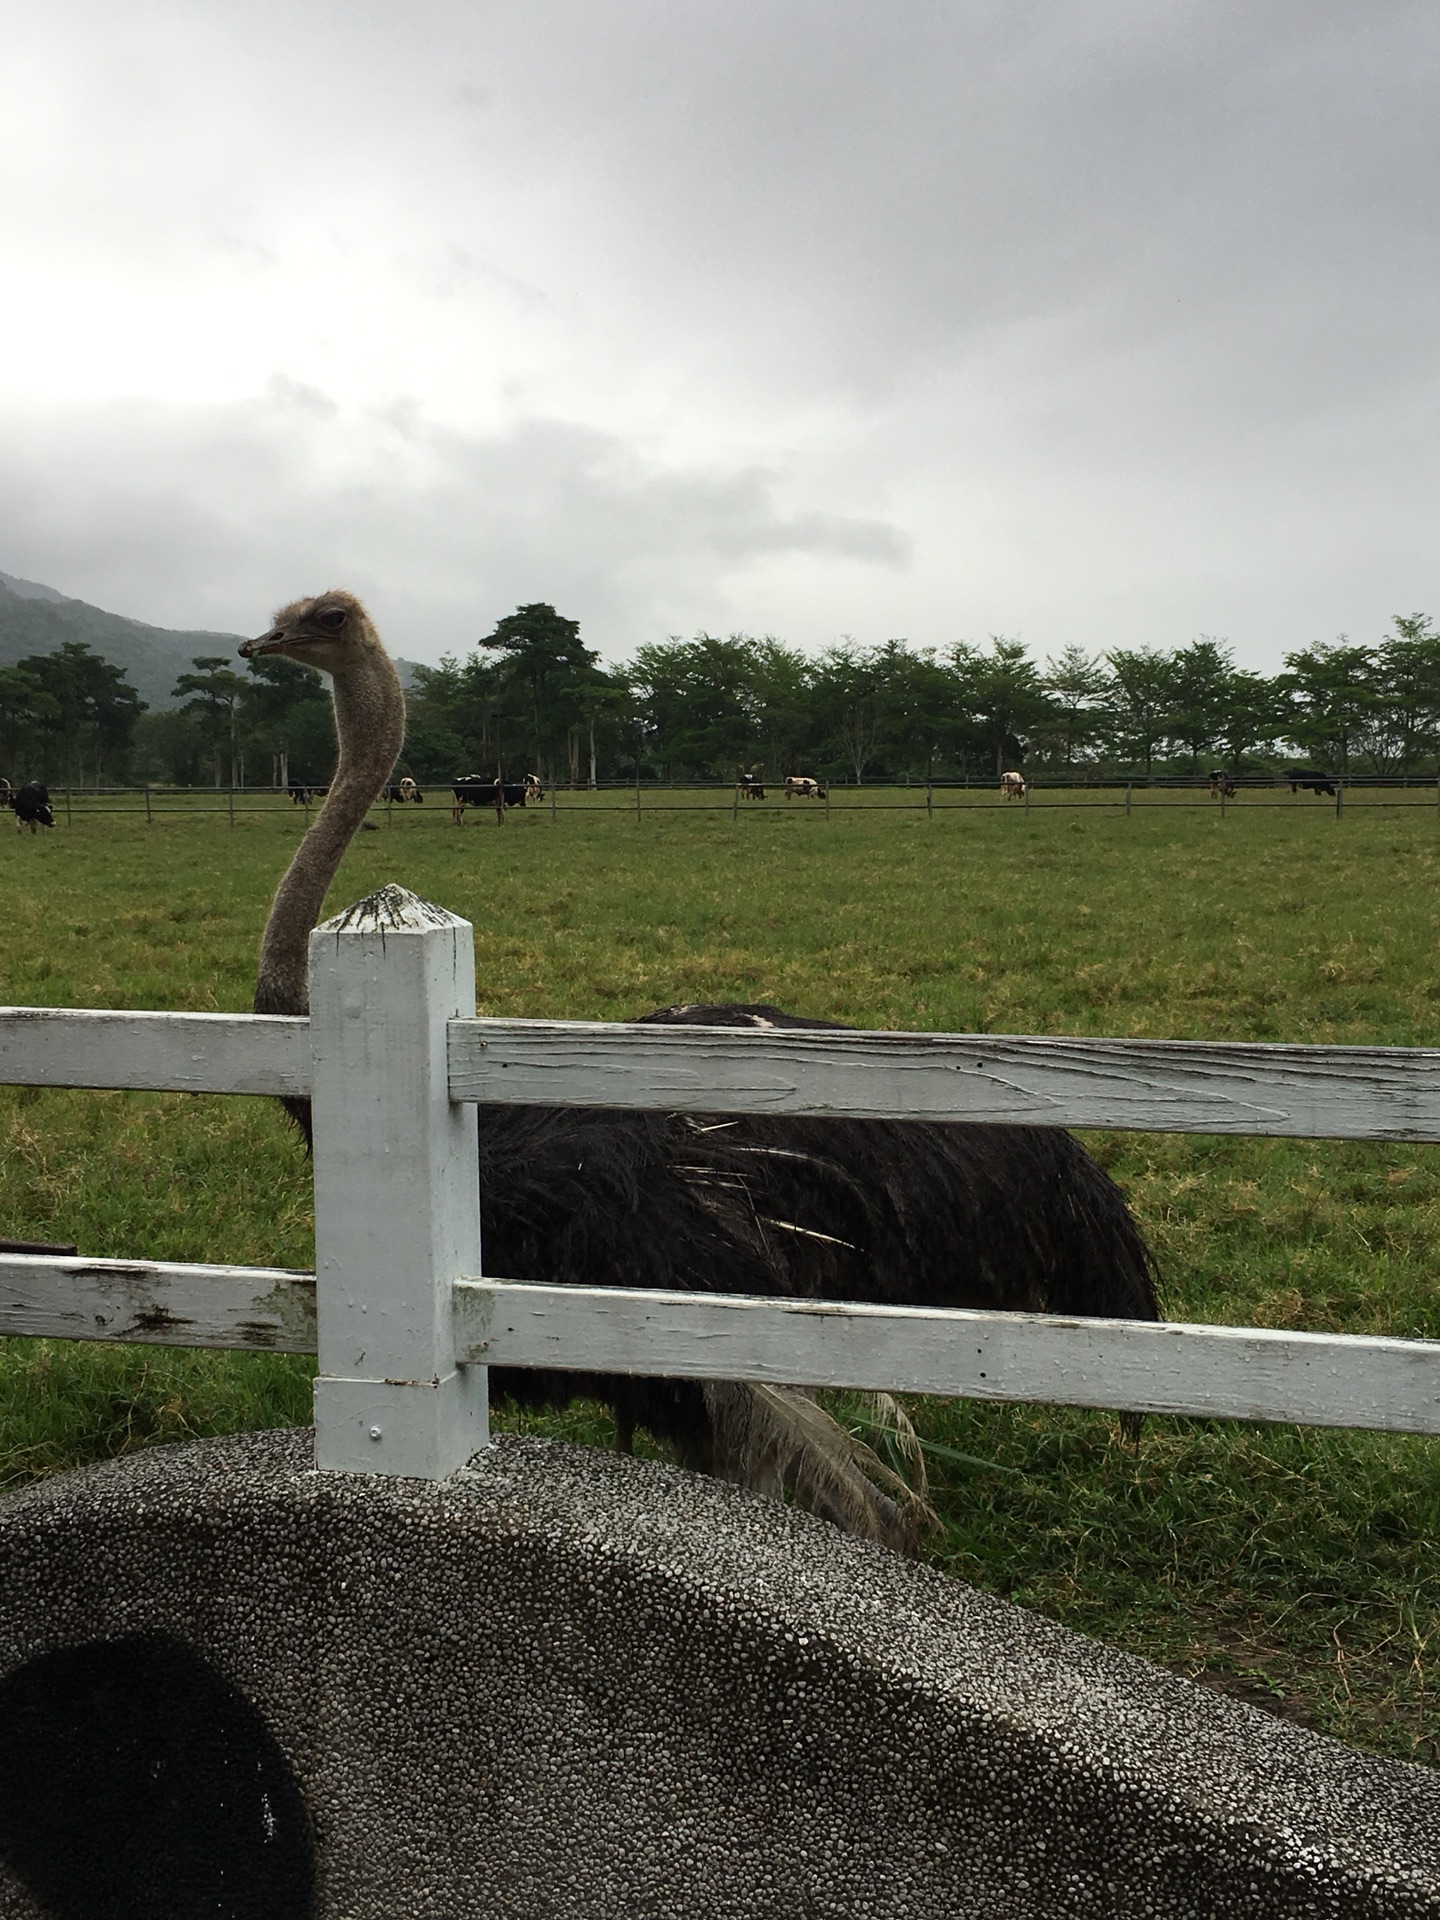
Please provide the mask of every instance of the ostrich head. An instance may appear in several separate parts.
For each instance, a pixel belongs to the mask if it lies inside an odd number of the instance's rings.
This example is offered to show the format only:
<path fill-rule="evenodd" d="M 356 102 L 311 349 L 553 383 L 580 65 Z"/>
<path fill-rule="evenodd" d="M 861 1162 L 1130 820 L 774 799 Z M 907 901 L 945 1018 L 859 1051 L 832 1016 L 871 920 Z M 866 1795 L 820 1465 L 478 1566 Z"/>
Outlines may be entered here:
<path fill-rule="evenodd" d="M 267 633 L 241 643 L 239 651 L 247 660 L 275 653 L 338 677 L 350 673 L 365 653 L 384 655 L 383 645 L 361 602 L 351 593 L 333 589 L 321 595 L 299 599 L 277 612 Z"/>

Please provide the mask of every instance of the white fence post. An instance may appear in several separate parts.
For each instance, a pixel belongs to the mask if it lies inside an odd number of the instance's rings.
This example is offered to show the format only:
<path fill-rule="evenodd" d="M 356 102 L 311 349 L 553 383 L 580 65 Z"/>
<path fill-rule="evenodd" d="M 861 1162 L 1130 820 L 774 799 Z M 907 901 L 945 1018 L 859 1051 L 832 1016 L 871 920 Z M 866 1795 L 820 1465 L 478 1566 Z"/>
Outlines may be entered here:
<path fill-rule="evenodd" d="M 319 1377 L 315 1384 L 316 1462 L 321 1468 L 439 1479 L 456 1469 L 488 1440 L 487 1376 L 483 1366 L 456 1365 L 452 1324 L 454 1280 L 480 1271 L 476 1111 L 449 1099 L 446 1040 L 448 1019 L 475 1011 L 473 930 L 467 922 L 389 885 L 316 929 L 310 942 Z"/>

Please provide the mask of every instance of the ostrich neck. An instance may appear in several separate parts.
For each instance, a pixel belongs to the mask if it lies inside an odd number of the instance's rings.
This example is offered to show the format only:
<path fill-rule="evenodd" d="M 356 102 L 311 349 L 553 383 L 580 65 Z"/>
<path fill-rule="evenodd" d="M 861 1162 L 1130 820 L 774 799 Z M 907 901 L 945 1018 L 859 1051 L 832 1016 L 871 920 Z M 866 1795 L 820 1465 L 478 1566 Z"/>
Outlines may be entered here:
<path fill-rule="evenodd" d="M 390 774 L 404 737 L 404 695 L 389 657 L 379 652 L 335 679 L 333 693 L 339 749 L 337 769 L 326 800 L 277 888 L 262 940 L 254 1004 L 256 1012 L 298 1014 L 308 1013 L 308 940 L 346 850 Z"/>

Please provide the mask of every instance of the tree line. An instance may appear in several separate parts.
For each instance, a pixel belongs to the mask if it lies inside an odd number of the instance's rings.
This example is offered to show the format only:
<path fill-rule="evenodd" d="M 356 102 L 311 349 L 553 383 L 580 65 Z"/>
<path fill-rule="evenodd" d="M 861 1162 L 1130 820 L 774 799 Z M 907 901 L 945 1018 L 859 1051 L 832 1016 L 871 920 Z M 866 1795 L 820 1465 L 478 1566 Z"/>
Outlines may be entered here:
<path fill-rule="evenodd" d="M 1087 651 L 1073 644 L 1039 662 L 1013 638 L 919 649 L 898 638 L 868 648 L 846 641 L 811 655 L 770 636 L 702 634 L 643 645 L 629 662 L 608 669 L 580 637 L 579 623 L 538 602 L 502 618 L 465 658 L 413 669 L 403 770 L 432 783 L 466 772 L 538 773 L 548 782 L 582 787 L 613 779 L 733 780 L 742 769 L 776 780 L 793 771 L 849 781 L 991 779 L 1010 766 L 1053 776 L 1274 772 L 1297 761 L 1339 775 L 1433 775 L 1440 766 L 1440 634 L 1426 614 L 1399 615 L 1373 646 L 1340 639 L 1288 653 L 1275 677 L 1238 669 L 1227 644 L 1205 635 L 1180 647 Z M 83 642 L 0 669 L 0 771 L 80 784 L 125 780 L 264 785 L 327 780 L 336 755 L 329 694 L 317 674 L 271 655 L 238 666 L 226 656 L 198 656 L 174 686 L 174 707 L 148 712 L 124 674 Z"/>

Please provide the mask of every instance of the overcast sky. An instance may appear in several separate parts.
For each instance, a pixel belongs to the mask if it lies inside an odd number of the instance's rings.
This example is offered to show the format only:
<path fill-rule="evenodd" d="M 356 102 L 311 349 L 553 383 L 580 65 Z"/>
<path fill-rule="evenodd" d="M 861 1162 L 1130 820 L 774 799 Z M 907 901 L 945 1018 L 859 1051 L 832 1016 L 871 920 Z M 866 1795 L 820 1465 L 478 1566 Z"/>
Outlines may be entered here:
<path fill-rule="evenodd" d="M 1394 611 L 1439 610 L 1437 164 L 1440 9 L 1432 5 L 1021 0 L 653 0 L 243 0 L 243 4 L 4 0 L 0 101 L 0 568 L 163 625 L 257 632 L 276 602 L 339 583 L 368 598 L 395 650 L 423 661 L 467 646 L 519 601 L 553 600 L 610 659 L 669 633 L 768 631 L 808 647 L 902 636 L 922 645 L 1017 634 L 1037 653 L 1227 637 L 1243 663 L 1273 670 L 1285 649 L 1335 637 L 1377 638 Z"/>

